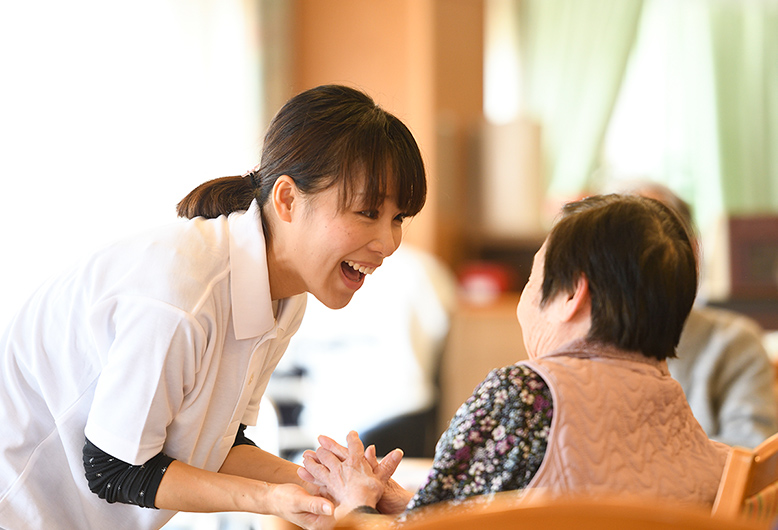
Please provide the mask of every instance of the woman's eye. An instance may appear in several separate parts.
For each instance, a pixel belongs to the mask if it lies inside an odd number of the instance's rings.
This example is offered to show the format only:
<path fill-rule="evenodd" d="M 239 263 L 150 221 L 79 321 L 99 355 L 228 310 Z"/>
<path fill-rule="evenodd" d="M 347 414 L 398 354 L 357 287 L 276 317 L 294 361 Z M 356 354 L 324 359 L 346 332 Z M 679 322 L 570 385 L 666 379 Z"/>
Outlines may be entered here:
<path fill-rule="evenodd" d="M 378 212 L 375 210 L 364 210 L 359 212 L 359 214 L 364 216 L 370 219 L 377 219 L 378 217 Z"/>
<path fill-rule="evenodd" d="M 393 219 L 397 222 L 402 223 L 405 219 L 408 216 L 405 214 L 399 214 Z"/>

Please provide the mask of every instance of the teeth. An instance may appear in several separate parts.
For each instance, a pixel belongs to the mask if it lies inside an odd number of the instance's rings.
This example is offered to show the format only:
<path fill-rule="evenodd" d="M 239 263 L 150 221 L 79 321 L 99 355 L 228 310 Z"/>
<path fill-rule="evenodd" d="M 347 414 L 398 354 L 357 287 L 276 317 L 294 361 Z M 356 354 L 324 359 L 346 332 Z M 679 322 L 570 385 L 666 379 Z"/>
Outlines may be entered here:
<path fill-rule="evenodd" d="M 372 274 L 375 270 L 375 268 L 373 268 L 365 266 L 361 266 L 354 262 L 349 260 L 345 261 L 349 266 L 358 271 L 364 274 Z"/>

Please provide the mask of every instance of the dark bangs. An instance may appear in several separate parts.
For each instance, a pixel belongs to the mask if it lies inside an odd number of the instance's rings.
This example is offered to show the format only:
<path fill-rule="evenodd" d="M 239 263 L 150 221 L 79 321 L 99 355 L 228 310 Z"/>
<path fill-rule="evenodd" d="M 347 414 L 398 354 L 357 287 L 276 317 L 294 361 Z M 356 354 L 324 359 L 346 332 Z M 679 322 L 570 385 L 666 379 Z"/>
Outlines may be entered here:
<path fill-rule="evenodd" d="M 397 206 L 405 216 L 414 216 L 421 210 L 426 200 L 427 187 L 424 165 L 418 146 L 411 133 L 399 119 L 375 106 L 372 112 L 365 115 L 333 147 L 336 153 L 331 154 L 328 158 L 341 161 L 337 170 L 338 177 L 341 183 L 341 207 L 345 209 L 361 198 L 356 195 L 364 189 L 361 207 L 377 209 L 382 205 L 388 193 L 396 194 Z"/>

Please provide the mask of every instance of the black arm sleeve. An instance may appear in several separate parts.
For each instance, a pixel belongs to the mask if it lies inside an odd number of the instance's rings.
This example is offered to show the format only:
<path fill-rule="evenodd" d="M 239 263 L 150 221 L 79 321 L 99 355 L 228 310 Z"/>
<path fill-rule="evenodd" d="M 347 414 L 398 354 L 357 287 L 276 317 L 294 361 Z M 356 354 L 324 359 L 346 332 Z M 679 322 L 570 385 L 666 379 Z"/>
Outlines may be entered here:
<path fill-rule="evenodd" d="M 256 447 L 255 443 L 245 435 L 245 431 L 247 427 L 246 425 L 241 423 L 237 432 L 235 440 L 233 444 L 233 448 L 239 445 L 251 445 Z"/>
<path fill-rule="evenodd" d="M 154 502 L 160 482 L 169 465 L 174 459 L 161 452 L 142 465 L 132 465 L 115 458 L 98 448 L 87 439 L 83 449 L 83 458 L 85 473 L 90 490 L 109 503 L 117 503 L 132 504 L 148 508 L 156 508 Z"/>

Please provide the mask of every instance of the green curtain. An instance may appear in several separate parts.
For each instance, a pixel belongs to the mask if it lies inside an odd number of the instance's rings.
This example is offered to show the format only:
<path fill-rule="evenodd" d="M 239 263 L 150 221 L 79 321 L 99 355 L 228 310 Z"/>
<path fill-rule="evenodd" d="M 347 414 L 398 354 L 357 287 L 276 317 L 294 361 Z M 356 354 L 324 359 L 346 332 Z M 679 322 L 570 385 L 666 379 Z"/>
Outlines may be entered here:
<path fill-rule="evenodd" d="M 778 3 L 745 1 L 741 2 L 710 2 L 710 13 L 718 113 L 718 129 L 721 147 L 720 154 L 723 190 L 726 211 L 732 214 L 778 212 Z"/>
<path fill-rule="evenodd" d="M 543 158 L 545 183 L 549 197 L 566 197 L 579 194 L 587 188 L 588 180 L 597 162 L 604 135 L 621 83 L 628 57 L 634 41 L 643 2 L 639 0 L 521 0 L 519 10 L 519 26 L 523 100 L 525 112 L 540 123 L 543 137 Z"/>
<path fill-rule="evenodd" d="M 727 214 L 778 211 L 778 150 L 774 146 L 778 121 L 778 6 L 775 2 L 701 0 L 645 0 L 636 41 L 606 140 L 605 171 L 623 176 L 649 178 L 666 184 L 693 206 L 697 223 L 703 231 L 711 231 Z"/>
<path fill-rule="evenodd" d="M 649 179 L 665 184 L 692 205 L 698 224 L 704 229 L 714 226 L 724 209 L 717 128 L 718 124 L 708 0 L 646 0 L 640 22 L 637 38 L 606 139 L 604 169 L 597 174 L 602 180 L 635 179 Z"/>

